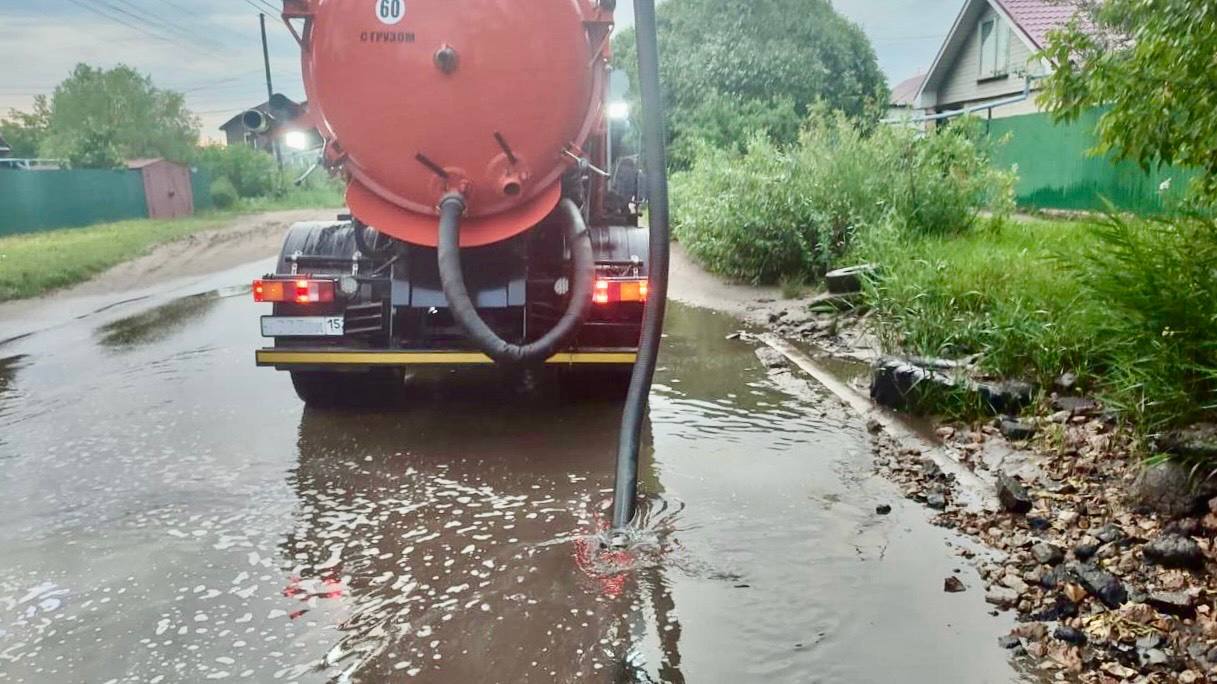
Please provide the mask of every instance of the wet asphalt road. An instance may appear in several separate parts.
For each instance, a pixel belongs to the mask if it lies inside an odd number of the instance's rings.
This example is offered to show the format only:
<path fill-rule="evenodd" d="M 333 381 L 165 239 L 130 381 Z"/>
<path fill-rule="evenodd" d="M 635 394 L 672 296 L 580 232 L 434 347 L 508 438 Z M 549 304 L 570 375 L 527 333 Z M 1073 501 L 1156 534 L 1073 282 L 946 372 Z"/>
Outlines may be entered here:
<path fill-rule="evenodd" d="M 482 373 L 416 379 L 407 406 L 384 412 L 332 413 L 303 410 L 284 375 L 252 366 L 261 309 L 239 286 L 267 269 L 253 264 L 73 319 L 113 301 L 54 304 L 40 314 L 37 333 L 0 346 L 0 682 L 387 681 L 472 682 L 1020 682 L 995 640 L 1010 624 L 987 614 L 981 582 L 953 545 L 965 543 L 930 524 L 928 515 L 871 472 L 865 434 L 858 420 L 799 379 L 767 376 L 748 345 L 723 339 L 738 326 L 726 316 L 674 306 L 646 434 L 642 547 L 633 561 L 601 557 L 586 542 L 606 515 L 620 405 L 582 393 L 523 395 Z M 957 567 L 970 591 L 947 595 L 941 584 Z M 895 506 L 890 517 L 874 514 L 879 502 Z"/>

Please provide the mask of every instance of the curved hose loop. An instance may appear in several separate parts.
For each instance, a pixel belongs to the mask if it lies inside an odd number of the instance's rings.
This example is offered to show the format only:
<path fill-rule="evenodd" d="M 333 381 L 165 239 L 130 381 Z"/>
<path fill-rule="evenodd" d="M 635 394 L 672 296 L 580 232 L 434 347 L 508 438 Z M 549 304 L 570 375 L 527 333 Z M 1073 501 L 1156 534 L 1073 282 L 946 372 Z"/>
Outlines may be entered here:
<path fill-rule="evenodd" d="M 467 207 L 460 193 L 451 193 L 441 200 L 438 248 L 438 263 L 443 289 L 454 319 L 477 348 L 498 363 L 513 365 L 540 363 L 553 356 L 587 318 L 591 308 L 595 274 L 595 263 L 590 233 L 576 204 L 569 199 L 563 199 L 557 209 L 565 224 L 566 237 L 574 260 L 570 303 L 558 323 L 540 339 L 527 345 L 514 345 L 500 338 L 480 317 L 466 287 L 460 257 L 460 219 Z"/>

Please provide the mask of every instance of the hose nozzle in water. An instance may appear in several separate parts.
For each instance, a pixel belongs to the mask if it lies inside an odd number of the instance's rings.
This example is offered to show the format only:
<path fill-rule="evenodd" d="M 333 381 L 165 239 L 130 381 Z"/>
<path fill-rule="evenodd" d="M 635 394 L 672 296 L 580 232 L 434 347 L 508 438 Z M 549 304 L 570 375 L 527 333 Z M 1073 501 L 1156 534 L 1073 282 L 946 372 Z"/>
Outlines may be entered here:
<path fill-rule="evenodd" d="M 635 21 L 642 106 L 642 133 L 649 202 L 649 295 L 645 308 L 640 348 L 627 397 L 619 439 L 611 540 L 625 539 L 627 545 L 630 537 L 625 531 L 634 518 L 637 493 L 637 480 L 643 420 L 657 362 L 666 310 L 669 266 L 669 212 L 664 135 L 665 130 L 660 88 L 658 46 L 654 0 L 635 0 Z"/>
<path fill-rule="evenodd" d="M 631 544 L 632 538 L 625 529 L 617 529 L 609 532 L 604 539 L 604 543 L 606 548 L 614 550 L 620 550 L 628 548 Z"/>

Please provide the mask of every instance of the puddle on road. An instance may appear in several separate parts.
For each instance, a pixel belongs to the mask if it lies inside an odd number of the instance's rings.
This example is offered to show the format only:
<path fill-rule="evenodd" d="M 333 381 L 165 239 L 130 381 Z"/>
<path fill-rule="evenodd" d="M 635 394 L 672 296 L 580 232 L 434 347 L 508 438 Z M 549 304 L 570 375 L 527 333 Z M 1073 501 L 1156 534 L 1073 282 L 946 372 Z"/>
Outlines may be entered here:
<path fill-rule="evenodd" d="M 17 399 L 15 390 L 16 376 L 25 356 L 17 355 L 0 359 L 0 419 L 11 411 Z M 0 432 L 0 448 L 5 444 L 4 434 Z"/>
<path fill-rule="evenodd" d="M 739 325 L 727 318 L 675 305 L 644 437 L 640 546 L 633 558 L 608 557 L 588 545 L 608 516 L 620 404 L 584 396 L 524 397 L 486 373 L 419 379 L 407 408 L 383 413 L 300 411 L 284 376 L 252 367 L 258 309 L 241 298 L 182 302 L 120 326 L 124 355 L 104 354 L 72 344 L 31 356 L 20 389 L 46 404 L 62 381 L 86 370 L 106 391 L 52 413 L 16 410 L 0 446 L 0 495 L 9 505 L 0 531 L 0 681 L 97 680 L 135 681 L 566 682 L 1005 682 L 1020 681 L 995 643 L 1009 624 L 986 615 L 980 580 L 920 508 L 900 501 L 897 488 L 871 475 L 865 431 L 836 404 L 800 382 L 770 379 L 748 345 L 724 338 Z M 942 579 L 958 569 L 971 591 L 943 594 Z M 181 335 L 149 334 L 166 317 Z M 877 502 L 895 506 L 892 516 L 875 516 Z M 203 352 L 182 354 L 183 343 Z"/>
<path fill-rule="evenodd" d="M 5 358 L 0 358 L 0 395 L 6 392 L 14 382 L 19 365 L 25 357 L 24 355 L 18 355 Z"/>
<path fill-rule="evenodd" d="M 97 333 L 99 342 L 106 347 L 121 348 L 147 344 L 165 339 L 200 317 L 220 301 L 220 294 L 216 292 L 209 292 L 173 300 L 140 313 L 105 324 L 98 328 Z"/>

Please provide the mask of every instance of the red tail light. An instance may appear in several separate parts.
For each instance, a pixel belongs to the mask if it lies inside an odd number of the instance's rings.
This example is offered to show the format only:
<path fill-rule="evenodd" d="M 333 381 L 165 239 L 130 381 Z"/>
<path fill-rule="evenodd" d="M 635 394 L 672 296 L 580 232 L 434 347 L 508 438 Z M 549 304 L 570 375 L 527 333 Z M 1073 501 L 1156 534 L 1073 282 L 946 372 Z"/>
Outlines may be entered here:
<path fill-rule="evenodd" d="M 646 302 L 648 294 L 648 281 L 644 279 L 602 279 L 596 281 L 593 297 L 593 303 L 601 305 L 623 302 Z"/>
<path fill-rule="evenodd" d="M 334 301 L 336 288 L 335 282 L 331 280 L 297 279 L 293 280 L 258 280 L 253 282 L 253 294 L 255 302 L 287 302 L 300 304 L 329 303 Z"/>

